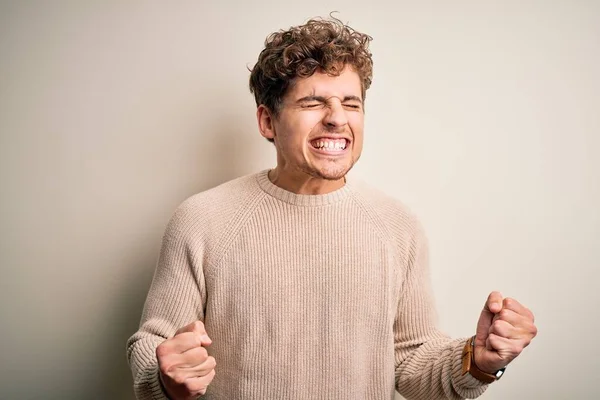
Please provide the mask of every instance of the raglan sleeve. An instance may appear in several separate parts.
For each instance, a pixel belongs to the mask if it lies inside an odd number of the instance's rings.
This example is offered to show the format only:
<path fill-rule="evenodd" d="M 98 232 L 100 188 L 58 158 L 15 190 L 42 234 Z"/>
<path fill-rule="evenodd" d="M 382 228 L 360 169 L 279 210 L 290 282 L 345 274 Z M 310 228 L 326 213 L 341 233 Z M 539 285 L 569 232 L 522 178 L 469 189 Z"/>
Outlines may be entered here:
<path fill-rule="evenodd" d="M 126 350 L 129 364 L 133 375 L 135 396 L 141 400 L 168 400 L 159 378 L 156 347 L 165 340 L 173 336 L 178 329 L 196 320 L 204 320 L 205 286 L 202 270 L 200 263 L 202 247 L 197 239 L 191 240 L 197 236 L 193 216 L 186 207 L 180 206 L 168 223 L 163 239 L 160 253 L 153 279 L 145 303 L 139 329 L 127 342 Z"/>
<path fill-rule="evenodd" d="M 467 338 L 451 339 L 436 328 L 436 313 L 429 272 L 428 243 L 421 224 L 416 218 L 412 217 L 408 224 L 409 229 L 403 246 L 403 279 L 394 326 L 395 360 L 395 378 L 397 391 L 406 399 L 452 399 L 475 398 L 481 395 L 488 386 L 468 374 L 462 375 L 461 371 L 462 351 Z"/>

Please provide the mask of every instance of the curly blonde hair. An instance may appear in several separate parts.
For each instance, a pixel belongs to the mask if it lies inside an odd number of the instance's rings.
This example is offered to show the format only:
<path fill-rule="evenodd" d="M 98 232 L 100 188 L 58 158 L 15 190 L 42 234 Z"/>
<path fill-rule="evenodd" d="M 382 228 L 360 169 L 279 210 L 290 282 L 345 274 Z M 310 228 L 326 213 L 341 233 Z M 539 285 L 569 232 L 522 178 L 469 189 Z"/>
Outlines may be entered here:
<path fill-rule="evenodd" d="M 369 48 L 372 37 L 356 31 L 332 16 L 331 20 L 312 19 L 302 25 L 270 34 L 265 41 L 265 47 L 260 54 L 257 62 L 251 71 L 250 80 L 250 90 L 254 95 L 257 106 L 263 104 L 277 117 L 279 113 L 284 95 L 295 79 L 300 78 L 310 77 L 318 70 L 333 76 L 339 75 L 348 64 L 359 74 L 361 82 L 363 100 L 372 80 L 373 61 Z"/>

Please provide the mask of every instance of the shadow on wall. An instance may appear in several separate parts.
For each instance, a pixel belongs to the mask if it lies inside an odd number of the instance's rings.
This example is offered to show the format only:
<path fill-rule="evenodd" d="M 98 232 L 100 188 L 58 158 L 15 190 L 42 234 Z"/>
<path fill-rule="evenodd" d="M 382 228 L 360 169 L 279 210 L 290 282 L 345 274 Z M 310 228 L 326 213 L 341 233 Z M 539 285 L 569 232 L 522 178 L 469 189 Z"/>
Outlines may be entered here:
<path fill-rule="evenodd" d="M 105 350 L 96 361 L 100 364 L 98 370 L 101 375 L 96 381 L 97 386 L 91 397 L 106 399 L 135 399 L 132 388 L 132 379 L 131 372 L 127 363 L 125 346 L 127 340 L 138 328 L 143 306 L 155 269 L 158 247 L 147 249 L 141 254 L 133 249 L 128 256 L 129 274 L 121 284 L 121 289 L 113 304 L 114 315 L 106 323 L 110 328 L 111 336 L 105 336 L 105 342 L 97 345 Z M 249 129 L 237 128 L 243 124 L 231 125 L 232 118 L 223 118 L 216 127 L 216 139 L 206 145 L 208 141 L 204 140 L 198 154 L 196 179 L 193 186 L 184 188 L 190 194 L 205 190 L 237 177 L 252 172 L 252 158 L 257 156 L 251 151 L 257 142 L 254 125 Z M 160 237 L 147 237 L 149 243 L 160 243 Z M 156 232 L 151 233 L 145 236 L 156 236 Z M 142 226 L 139 232 L 143 232 Z"/>

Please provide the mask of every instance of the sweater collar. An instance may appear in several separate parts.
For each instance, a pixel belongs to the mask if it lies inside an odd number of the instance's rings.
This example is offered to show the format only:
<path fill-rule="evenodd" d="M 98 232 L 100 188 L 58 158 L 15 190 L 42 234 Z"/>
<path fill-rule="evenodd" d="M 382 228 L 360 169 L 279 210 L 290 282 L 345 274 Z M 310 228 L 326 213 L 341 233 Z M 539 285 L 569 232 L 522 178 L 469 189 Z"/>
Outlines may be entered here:
<path fill-rule="evenodd" d="M 346 176 L 346 184 L 342 187 L 332 192 L 326 194 L 314 195 L 297 194 L 286 190 L 277 186 L 271 182 L 268 176 L 269 169 L 261 171 L 257 175 L 257 181 L 262 190 L 273 197 L 290 204 L 301 206 L 320 206 L 335 203 L 347 197 L 350 193 L 350 187 Z"/>

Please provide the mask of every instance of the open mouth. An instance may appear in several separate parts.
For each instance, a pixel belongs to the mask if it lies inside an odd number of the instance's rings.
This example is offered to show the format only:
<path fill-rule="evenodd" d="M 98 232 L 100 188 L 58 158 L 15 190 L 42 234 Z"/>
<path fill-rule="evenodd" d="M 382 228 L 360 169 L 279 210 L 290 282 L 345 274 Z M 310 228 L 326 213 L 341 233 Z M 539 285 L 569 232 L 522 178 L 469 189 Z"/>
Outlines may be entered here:
<path fill-rule="evenodd" d="M 335 153 L 344 151 L 347 147 L 349 143 L 348 139 L 342 138 L 331 139 L 329 138 L 321 138 L 311 141 L 310 143 L 313 148 L 321 151 L 322 152 L 331 153 Z"/>

